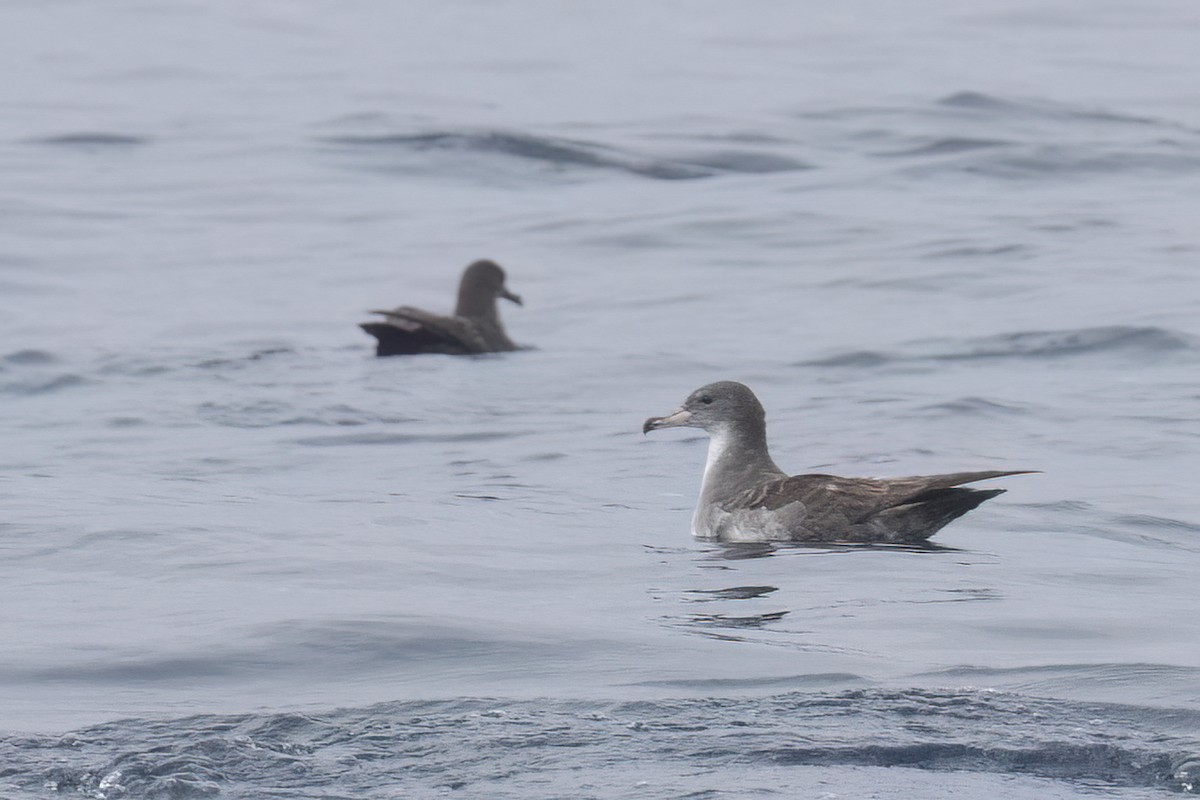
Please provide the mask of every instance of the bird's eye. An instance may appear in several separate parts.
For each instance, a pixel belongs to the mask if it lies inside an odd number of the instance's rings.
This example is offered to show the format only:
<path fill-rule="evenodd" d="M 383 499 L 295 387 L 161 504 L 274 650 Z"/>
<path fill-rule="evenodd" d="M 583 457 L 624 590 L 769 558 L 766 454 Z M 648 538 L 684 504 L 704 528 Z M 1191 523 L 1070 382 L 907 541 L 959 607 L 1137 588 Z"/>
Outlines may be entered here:
<path fill-rule="evenodd" d="M 713 400 L 712 396 L 705 395 L 700 398 L 700 402 L 706 405 L 712 404 Z"/>

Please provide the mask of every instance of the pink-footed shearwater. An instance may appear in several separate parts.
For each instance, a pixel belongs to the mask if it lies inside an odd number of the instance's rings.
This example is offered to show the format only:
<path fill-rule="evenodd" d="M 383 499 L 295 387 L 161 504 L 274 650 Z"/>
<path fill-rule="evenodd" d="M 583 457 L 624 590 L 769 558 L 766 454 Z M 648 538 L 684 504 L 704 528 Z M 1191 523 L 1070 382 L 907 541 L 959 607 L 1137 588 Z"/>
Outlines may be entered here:
<path fill-rule="evenodd" d="M 764 408 L 749 387 L 734 381 L 720 381 L 695 390 L 680 408 L 668 416 L 646 419 L 642 432 L 671 427 L 697 427 L 711 436 L 700 496 L 693 517 L 692 530 L 695 537 L 730 542 L 795 541 L 903 543 L 923 543 L 946 524 L 1006 490 L 975 490 L 958 486 L 986 479 L 1032 472 L 1028 470 L 967 472 L 883 479 L 838 477 L 824 474 L 786 475 L 768 455 Z"/>
<path fill-rule="evenodd" d="M 501 323 L 496 303 L 496 298 L 504 298 L 522 306 L 522 298 L 506 289 L 504 270 L 492 260 L 477 260 L 465 269 L 460 282 L 456 307 L 453 315 L 440 315 L 409 306 L 402 306 L 389 311 L 381 310 L 369 312 L 385 316 L 385 321 L 363 323 L 359 326 L 377 339 L 377 356 L 385 356 L 433 353 L 463 355 L 510 351 L 521 349 L 507 335 Z"/>

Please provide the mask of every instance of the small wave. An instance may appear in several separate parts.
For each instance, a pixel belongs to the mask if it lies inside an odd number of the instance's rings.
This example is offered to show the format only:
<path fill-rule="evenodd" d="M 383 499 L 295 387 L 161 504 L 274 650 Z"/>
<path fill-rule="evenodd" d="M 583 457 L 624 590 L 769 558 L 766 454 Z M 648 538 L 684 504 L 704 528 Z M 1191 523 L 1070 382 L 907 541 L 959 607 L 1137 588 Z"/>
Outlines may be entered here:
<path fill-rule="evenodd" d="M 716 614 L 695 614 L 687 616 L 687 622 L 691 625 L 722 628 L 745 629 L 760 629 L 770 623 L 781 620 L 791 612 L 787 610 L 778 610 L 758 614 L 738 615 Z"/>
<path fill-rule="evenodd" d="M 0 363 L 22 366 L 34 365 L 39 366 L 58 363 L 59 359 L 50 352 L 33 349 L 24 349 L 7 354 L 0 358 Z"/>
<path fill-rule="evenodd" d="M 99 374 L 141 377 L 149 377 L 185 370 L 211 370 L 217 372 L 250 368 L 265 360 L 294 354 L 298 351 L 290 347 L 276 344 L 247 343 L 243 345 L 234 345 L 241 351 L 214 356 L 211 351 L 202 353 L 170 351 L 161 352 L 130 351 L 111 354 L 101 359 L 98 369 Z"/>
<path fill-rule="evenodd" d="M 631 686 L 661 687 L 706 692 L 773 688 L 797 691 L 802 687 L 809 690 L 833 686 L 841 688 L 858 684 L 865 685 L 871 683 L 867 678 L 853 673 L 810 673 L 775 677 L 740 678 L 668 679 L 645 681 L 627 684 Z"/>
<path fill-rule="evenodd" d="M 296 350 L 287 346 L 271 346 L 255 350 L 249 354 L 224 357 L 208 358 L 200 361 L 194 366 L 204 369 L 240 368 L 271 357 L 282 355 L 294 354 Z"/>
<path fill-rule="evenodd" d="M 741 586 L 710 590 L 690 590 L 686 593 L 692 596 L 689 602 L 710 602 L 718 600 L 733 600 L 754 599 L 778 591 L 778 587 L 766 585 L 760 586 Z"/>
<path fill-rule="evenodd" d="M 1155 119 L 1091 108 L 1082 109 L 1072 105 L 1037 99 L 1023 98 L 1005 98 L 974 91 L 961 91 L 939 99 L 935 104 L 944 108 L 959 109 L 1001 116 L 1033 116 L 1087 120 L 1139 126 L 1146 125 L 1158 126 L 1164 124 Z"/>
<path fill-rule="evenodd" d="M 1117 516 L 1099 525 L 1094 525 L 1081 532 L 1090 536 L 1137 545 L 1149 545 L 1159 549 L 1165 547 L 1190 552 L 1200 552 L 1200 524 L 1145 514 Z"/>
<path fill-rule="evenodd" d="M 33 144 L 68 147 L 81 149 L 126 148 L 147 144 L 150 140 L 146 137 L 124 134 L 100 132 L 73 132 L 36 138 L 27 141 Z"/>
<path fill-rule="evenodd" d="M 527 432 L 507 432 L 492 431 L 488 432 L 433 434 L 380 433 L 349 434 L 302 438 L 293 441 L 298 444 L 306 446 L 324 447 L 374 445 L 388 445 L 422 443 L 445 443 L 478 442 L 512 438 L 527 435 Z"/>
<path fill-rule="evenodd" d="M 1092 703 L 1080 704 L 998 692 L 856 689 L 829 692 L 825 687 L 858 680 L 854 675 L 799 675 L 756 683 L 709 681 L 679 687 L 704 696 L 690 699 L 613 701 L 468 699 L 390 703 L 315 713 L 207 715 L 178 719 L 122 720 L 57 736 L 0 737 L 5 787 L 30 794 L 49 791 L 105 798 L 285 795 L 367 797 L 402 789 L 415 796 L 439 794 L 454 788 L 472 796 L 540 796 L 565 775 L 583 774 L 593 783 L 625 787 L 630 773 L 675 781 L 685 775 L 710 776 L 694 789 L 706 791 L 730 769 L 819 766 L 907 768 L 935 774 L 951 771 L 995 776 L 999 794 L 1014 776 L 1029 776 L 1076 785 L 1196 791 L 1198 714 Z M 790 770 L 770 773 L 781 795 L 802 796 L 811 786 L 812 773 Z M 813 690 L 770 696 L 713 696 L 715 691 L 737 692 L 776 685 L 811 685 Z"/>
<path fill-rule="evenodd" d="M 1027 331 L 948 342 L 944 340 L 913 342 L 905 347 L 926 352 L 913 354 L 879 351 L 854 351 L 801 362 L 796 366 L 817 367 L 873 368 L 891 364 L 927 361 L 953 361 L 1023 359 L 1049 360 L 1081 356 L 1112 355 L 1148 357 L 1200 350 L 1196 338 L 1185 333 L 1152 326 L 1105 326 L 1101 327 L 1056 331 Z"/>
<path fill-rule="evenodd" d="M 349 148 L 378 150 L 387 148 L 422 151 L 434 150 L 461 151 L 509 156 L 540 162 L 556 167 L 583 167 L 611 169 L 660 180 L 678 180 L 708 177 L 717 173 L 714 169 L 677 163 L 638 158 L 596 144 L 507 132 L 484 131 L 480 132 L 436 132 L 416 134 L 396 134 L 328 137 L 323 142 Z"/>
<path fill-rule="evenodd" d="M 441 131 L 411 134 L 346 135 L 323 138 L 325 144 L 358 151 L 396 150 L 405 151 L 444 151 L 492 154 L 529 160 L 560 168 L 578 167 L 613 170 L 659 180 L 690 180 L 728 173 L 758 174 L 808 169 L 809 165 L 783 155 L 747 150 L 724 150 L 696 155 L 661 158 L 632 153 L 597 143 L 503 131 Z"/>
<path fill-rule="evenodd" d="M 1018 256 L 1032 256 L 1033 249 L 1029 245 L 1013 243 L 990 246 L 968 246 L 964 245 L 939 247 L 925 254 L 924 258 L 932 260 L 937 259 L 951 259 L 958 260 L 968 258 L 982 258 Z"/>
<path fill-rule="evenodd" d="M 781 155 L 757 152 L 737 151 L 721 151 L 716 153 L 677 159 L 683 163 L 707 167 L 724 172 L 754 174 L 785 172 L 812 169 L 812 165 Z"/>
<path fill-rule="evenodd" d="M 1200 679 L 1200 668 L 1172 664 L 1150 663 L 1102 663 L 1056 663 L 1009 667 L 960 666 L 930 672 L 914 677 L 931 679 L 942 685 L 948 682 L 961 685 L 1001 687 L 1006 690 L 1040 696 L 1084 695 L 1099 698 L 1109 698 L 1117 701 L 1148 686 L 1154 686 L 1164 696 L 1172 694 L 1189 699 L 1195 695 L 1192 689 Z M 1139 719 L 1153 716 L 1156 724 L 1165 728 L 1178 723 L 1185 729 L 1200 731 L 1200 713 L 1195 702 L 1188 702 L 1189 708 L 1170 710 L 1150 710 L 1121 706 L 1108 706 Z M 1046 629 L 1046 636 L 1061 636 L 1063 631 Z"/>
<path fill-rule="evenodd" d="M 898 356 L 876 351 L 854 351 L 823 358 L 800 362 L 796 366 L 847 368 L 875 368 L 899 360 Z"/>
<path fill-rule="evenodd" d="M 951 170 L 997 178 L 1014 179 L 1050 179 L 1063 177 L 1108 176 L 1128 172 L 1170 175 L 1200 171 L 1200 153 L 1196 149 L 1169 142 L 1160 142 L 1155 145 L 1157 152 L 1139 144 L 1123 146 L 1113 145 L 1084 150 L 1075 145 L 1029 145 L 1018 151 L 959 162 L 948 166 Z"/>
<path fill-rule="evenodd" d="M 857 116 L 877 119 L 884 112 L 889 119 L 873 142 L 883 141 L 871 155 L 896 161 L 903 172 L 923 177 L 945 173 L 963 173 L 1004 180 L 1060 181 L 1066 178 L 1098 177 L 1125 174 L 1170 175 L 1200 171 L 1200 131 L 1173 122 L 1041 99 L 1001 97 L 967 90 L 937 100 L 932 107 L 849 112 Z"/>
<path fill-rule="evenodd" d="M 1127 515 L 1114 518 L 1114 522 L 1119 525 L 1126 525 L 1158 531 L 1175 532 L 1182 532 L 1188 534 L 1194 534 L 1200 537 L 1200 524 L 1170 518 L 1147 515 Z"/>
<path fill-rule="evenodd" d="M 964 397 L 952 401 L 922 406 L 919 411 L 958 416 L 966 415 L 975 416 L 1020 415 L 1028 413 L 1026 409 L 1012 404 L 1001 403 L 984 398 L 976 397 Z"/>
<path fill-rule="evenodd" d="M 1107 353 L 1123 353 L 1140 355 L 1170 353 L 1196 348 L 1196 341 L 1192 336 L 1158 327 L 1106 326 L 1100 327 L 1060 331 L 1039 331 L 1021 332 L 967 340 L 962 352 L 943 354 L 935 357 L 944 360 L 1005 358 L 1050 358 Z"/>
<path fill-rule="evenodd" d="M 939 106 L 996 112 L 1010 112 L 1019 107 L 1015 103 L 997 97 L 974 91 L 960 91 L 944 97 L 936 101 Z"/>
<path fill-rule="evenodd" d="M 1025 774 L 1076 781 L 1099 781 L 1138 785 L 1153 785 L 1165 782 L 1174 772 L 1173 760 L 1168 754 L 1157 755 L 1105 743 L 1080 745 L 1061 743 L 1025 748 L 982 747 L 950 743 L 927 742 L 913 745 L 872 745 L 842 748 L 814 748 L 790 747 L 756 754 L 765 761 L 786 765 L 842 765 L 888 767 L 908 767 L 937 771 L 979 770 L 983 766 L 987 771 L 1008 774 Z"/>
<path fill-rule="evenodd" d="M 411 417 L 381 414 L 340 404 L 302 412 L 291 404 L 279 401 L 260 400 L 244 403 L 224 403 L 206 402 L 197 406 L 197 414 L 203 419 L 214 424 L 236 428 L 258 428 L 301 425 L 343 427 L 359 426 L 371 424 L 396 424 L 416 421 Z"/>
<path fill-rule="evenodd" d="M 929 156 L 952 155 L 982 150 L 988 150 L 1007 146 L 1013 143 L 1004 140 L 976 138 L 957 136 L 935 138 L 903 149 L 888 151 L 878 154 L 884 156 Z"/>
<path fill-rule="evenodd" d="M 68 390 L 87 384 L 88 380 L 82 376 L 76 374 L 66 373 L 50 377 L 38 376 L 30 376 L 23 379 L 10 382 L 0 383 L 0 393 L 29 396 L 47 394 Z"/>

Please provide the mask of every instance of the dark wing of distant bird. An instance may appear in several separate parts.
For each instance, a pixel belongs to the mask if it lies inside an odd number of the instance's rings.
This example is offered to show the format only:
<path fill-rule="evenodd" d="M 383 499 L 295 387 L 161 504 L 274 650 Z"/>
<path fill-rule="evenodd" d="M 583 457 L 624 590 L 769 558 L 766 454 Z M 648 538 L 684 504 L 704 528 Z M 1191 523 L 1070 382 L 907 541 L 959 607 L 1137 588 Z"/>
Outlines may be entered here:
<path fill-rule="evenodd" d="M 385 322 L 362 323 L 361 327 L 379 340 L 378 355 L 437 353 L 460 355 L 488 352 L 488 347 L 477 327 L 470 320 L 460 317 L 434 314 L 414 307 L 403 306 L 392 310 L 379 310 L 370 312 L 385 316 Z"/>

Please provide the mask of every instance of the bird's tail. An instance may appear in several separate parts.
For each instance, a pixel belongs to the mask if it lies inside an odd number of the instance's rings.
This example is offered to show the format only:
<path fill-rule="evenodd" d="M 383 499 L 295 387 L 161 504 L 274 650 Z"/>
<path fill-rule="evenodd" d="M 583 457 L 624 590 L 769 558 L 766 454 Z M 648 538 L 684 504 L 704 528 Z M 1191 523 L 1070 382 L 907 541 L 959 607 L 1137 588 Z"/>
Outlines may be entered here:
<path fill-rule="evenodd" d="M 886 528 L 892 540 L 904 542 L 924 541 L 950 522 L 972 510 L 987 500 L 1004 493 L 1004 489 L 983 490 L 962 488 L 936 488 L 905 499 L 904 503 L 885 510 L 876 516 L 876 520 Z"/>

